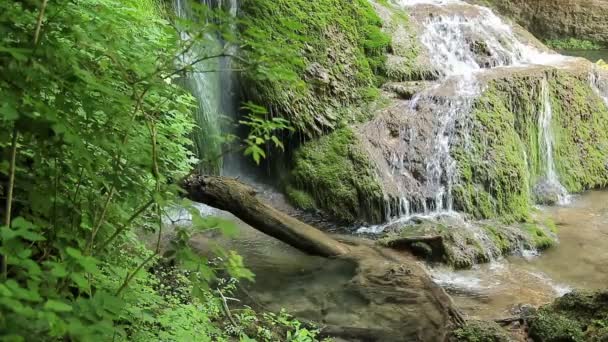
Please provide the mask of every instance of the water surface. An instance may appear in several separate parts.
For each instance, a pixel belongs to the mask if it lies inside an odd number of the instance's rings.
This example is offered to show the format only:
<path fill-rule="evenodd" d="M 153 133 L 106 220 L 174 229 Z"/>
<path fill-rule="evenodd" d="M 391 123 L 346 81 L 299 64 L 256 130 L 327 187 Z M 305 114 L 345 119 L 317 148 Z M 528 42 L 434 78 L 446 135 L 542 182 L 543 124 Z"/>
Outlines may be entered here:
<path fill-rule="evenodd" d="M 433 277 L 451 293 L 456 303 L 469 316 L 485 319 L 492 319 L 510 316 L 513 309 L 520 303 L 540 305 L 550 302 L 554 298 L 574 289 L 596 289 L 605 288 L 608 284 L 608 191 L 592 191 L 573 198 L 572 202 L 565 206 L 541 209 L 554 219 L 558 226 L 559 245 L 539 255 L 530 252 L 524 257 L 511 257 L 484 265 L 478 265 L 474 269 L 454 272 L 444 268 L 432 269 Z"/>

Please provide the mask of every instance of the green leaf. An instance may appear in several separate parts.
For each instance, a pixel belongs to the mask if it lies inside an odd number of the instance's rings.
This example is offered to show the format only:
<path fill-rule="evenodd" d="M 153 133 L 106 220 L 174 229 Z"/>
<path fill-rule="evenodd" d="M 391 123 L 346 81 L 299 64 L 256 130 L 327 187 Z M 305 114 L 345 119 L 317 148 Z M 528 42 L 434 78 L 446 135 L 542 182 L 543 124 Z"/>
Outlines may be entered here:
<path fill-rule="evenodd" d="M 63 302 L 58 301 L 50 299 L 44 304 L 44 309 L 51 311 L 60 312 L 70 312 L 73 310 L 72 306 Z"/>
<path fill-rule="evenodd" d="M 75 259 L 80 259 L 83 257 L 81 251 L 73 248 L 71 247 L 67 247 L 65 250 L 68 255 Z"/>
<path fill-rule="evenodd" d="M 87 280 L 82 274 L 78 273 L 72 273 L 70 276 L 70 277 L 79 288 L 84 290 L 88 290 L 89 286 L 89 284 Z"/>
<path fill-rule="evenodd" d="M 3 120 L 9 121 L 13 121 L 17 119 L 19 115 L 16 109 L 11 103 L 7 102 L 4 102 L 0 107 L 0 114 Z"/>

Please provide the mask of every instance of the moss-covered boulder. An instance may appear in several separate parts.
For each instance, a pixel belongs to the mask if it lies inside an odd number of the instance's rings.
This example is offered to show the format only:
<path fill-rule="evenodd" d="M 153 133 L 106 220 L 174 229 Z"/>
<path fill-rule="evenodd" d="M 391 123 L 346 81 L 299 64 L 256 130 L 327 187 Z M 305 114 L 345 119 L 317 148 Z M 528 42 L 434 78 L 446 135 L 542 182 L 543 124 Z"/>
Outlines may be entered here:
<path fill-rule="evenodd" d="M 573 69 L 559 69 L 551 67 L 528 68 L 506 74 L 499 74 L 487 81 L 485 89 L 475 104 L 468 124 L 470 128 L 462 131 L 461 144 L 452 149 L 458 164 L 460 180 L 454 190 L 455 203 L 457 208 L 479 218 L 500 217 L 507 221 L 526 220 L 533 197 L 530 190 L 543 181 L 548 167 L 544 158 L 541 143 L 539 116 L 547 105 L 546 96 L 552 111 L 553 156 L 556 172 L 562 185 L 571 193 L 606 185 L 608 181 L 606 165 L 608 161 L 608 110 L 605 103 L 590 85 L 591 64 L 579 61 Z M 538 201 L 546 202 L 546 198 Z"/>
<path fill-rule="evenodd" d="M 538 312 L 537 316 L 531 321 L 529 334 L 536 342 L 557 342 L 608 341 L 608 291 L 604 291 L 594 292 L 573 292 L 557 299 L 551 304 L 541 308 Z"/>
<path fill-rule="evenodd" d="M 486 262 L 504 255 L 522 252 L 522 248 L 532 250 L 542 250 L 553 246 L 557 241 L 554 224 L 549 220 L 542 220 L 538 218 L 526 223 L 506 224 L 497 221 L 465 222 L 460 219 L 447 216 L 434 219 L 425 219 L 415 220 L 404 226 L 392 228 L 379 240 L 380 244 L 393 248 L 410 250 L 415 255 L 427 261 L 444 263 L 459 269 L 471 267 L 476 264 Z"/>
<path fill-rule="evenodd" d="M 357 136 L 350 128 L 342 128 L 317 140 L 310 141 L 299 148 L 294 157 L 294 165 L 289 178 L 288 195 L 294 204 L 304 207 L 315 207 L 323 210 L 339 221 L 351 223 L 361 219 L 371 222 L 382 222 L 384 210 L 383 190 L 376 176 L 374 167 L 367 155 L 363 153 Z"/>

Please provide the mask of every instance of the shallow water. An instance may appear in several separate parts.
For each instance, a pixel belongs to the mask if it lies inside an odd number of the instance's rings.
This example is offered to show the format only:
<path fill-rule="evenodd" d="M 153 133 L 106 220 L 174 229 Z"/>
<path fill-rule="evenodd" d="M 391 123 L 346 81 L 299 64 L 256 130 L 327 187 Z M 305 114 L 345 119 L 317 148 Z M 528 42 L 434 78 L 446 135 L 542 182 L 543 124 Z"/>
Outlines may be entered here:
<path fill-rule="evenodd" d="M 567 206 L 539 208 L 556 222 L 560 241 L 559 245 L 540 254 L 529 251 L 522 256 L 513 256 L 487 264 L 477 265 L 472 270 L 453 271 L 446 267 L 429 268 L 434 280 L 448 291 L 464 314 L 472 318 L 491 319 L 510 317 L 519 304 L 543 305 L 575 288 L 586 289 L 606 288 L 608 281 L 608 191 L 593 191 L 574 197 Z M 236 238 L 226 238 L 214 233 L 196 236 L 193 240 L 194 247 L 204 253 L 218 244 L 227 249 L 233 249 L 243 256 L 247 265 L 256 275 L 256 282 L 243 287 L 249 296 L 244 300 L 250 304 L 274 311 L 284 308 L 300 317 L 332 324 L 377 328 L 382 327 L 382 312 L 367 310 L 369 303 L 354 292 L 349 291 L 349 283 L 355 272 L 355 265 L 345 260 L 333 260 L 307 255 L 277 240 L 258 232 L 228 213 L 202 206 L 203 213 L 234 219 L 240 232 Z"/>
<path fill-rule="evenodd" d="M 495 319 L 512 315 L 511 311 L 519 304 L 531 304 L 536 306 L 549 302 L 554 298 L 576 288 L 583 289 L 594 289 L 605 288 L 608 284 L 608 191 L 593 191 L 574 197 L 570 205 L 550 208 L 541 208 L 558 224 L 559 245 L 539 255 L 532 253 L 524 257 L 511 257 L 484 265 L 478 265 L 474 269 L 456 272 L 440 268 L 432 270 L 433 278 L 446 288 L 464 313 L 472 317 L 484 319 Z"/>

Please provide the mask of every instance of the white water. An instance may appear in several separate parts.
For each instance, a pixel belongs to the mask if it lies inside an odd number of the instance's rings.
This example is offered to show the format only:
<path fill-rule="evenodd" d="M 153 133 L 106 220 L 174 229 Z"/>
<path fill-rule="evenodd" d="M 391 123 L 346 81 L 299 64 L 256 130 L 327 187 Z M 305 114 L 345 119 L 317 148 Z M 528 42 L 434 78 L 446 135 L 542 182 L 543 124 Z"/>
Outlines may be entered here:
<path fill-rule="evenodd" d="M 236 122 L 237 109 L 236 104 L 234 75 L 231 71 L 231 62 L 229 57 L 205 59 L 193 65 L 193 71 L 189 72 L 185 80 L 186 86 L 197 100 L 199 106 L 195 112 L 195 118 L 198 128 L 193 137 L 198 158 L 204 160 L 203 164 L 205 173 L 216 174 L 223 172 L 222 142 L 223 128 L 223 117 Z M 194 44 L 190 50 L 183 54 L 178 59 L 181 65 L 189 65 L 202 58 L 209 56 L 235 53 L 236 47 L 225 43 L 222 38 L 214 32 L 208 32 L 202 41 Z M 211 9 L 223 9 L 231 15 L 236 16 L 238 8 L 237 0 L 201 0 L 201 3 Z M 186 0 L 175 0 L 175 10 L 178 16 L 182 18 L 194 19 Z M 181 32 L 181 39 L 187 42 L 194 38 L 187 32 Z M 198 20 L 208 20 L 206 17 Z"/>
<path fill-rule="evenodd" d="M 564 186 L 560 183 L 558 175 L 556 171 L 554 159 L 554 137 L 552 123 L 553 112 L 548 82 L 546 78 L 543 78 L 541 85 L 541 100 L 542 106 L 538 120 L 539 134 L 538 136 L 540 149 L 543 156 L 545 174 L 547 185 L 552 188 L 557 192 L 558 200 L 558 204 L 567 204 L 570 200 L 570 196 Z"/>
<path fill-rule="evenodd" d="M 425 7 L 436 6 L 427 17 L 417 24 L 422 30 L 419 35 L 421 44 L 427 49 L 431 64 L 435 66 L 441 76 L 438 84 L 416 95 L 411 101 L 410 110 L 416 112 L 422 103 L 430 107 L 435 117 L 434 135 L 431 152 L 426 159 L 425 183 L 422 192 L 423 199 L 417 198 L 399 187 L 399 197 L 390 199 L 386 216 L 388 223 L 378 226 L 360 228 L 361 232 L 379 232 L 388 226 L 398 222 L 406 222 L 413 217 L 435 217 L 443 215 L 454 215 L 452 190 L 457 177 L 457 165 L 451 155 L 451 147 L 461 139 L 467 140 L 467 129 L 472 105 L 483 89 L 478 79 L 491 69 L 502 67 L 519 67 L 536 64 L 551 65 L 564 61 L 566 57 L 556 54 L 544 52 L 520 40 L 510 26 L 486 7 L 471 5 L 459 0 L 395 0 L 396 3 L 407 8 L 408 12 L 416 12 L 419 6 Z M 393 167 L 393 174 L 399 175 L 409 171 L 405 169 L 408 151 L 404 151 L 400 156 L 394 156 Z M 552 154 L 552 144 L 543 144 L 550 149 L 549 179 L 557 180 Z M 552 133 L 543 129 L 547 138 L 552 142 Z M 443 11 L 448 7 L 459 7 L 460 9 Z M 408 112 L 403 115 L 417 115 Z"/>
<path fill-rule="evenodd" d="M 600 71 L 598 66 L 594 66 L 594 68 L 589 74 L 589 81 L 591 86 L 595 93 L 603 99 L 604 103 L 608 106 L 608 81 L 604 75 L 608 73 L 608 72 L 604 72 L 604 74 Z"/>

